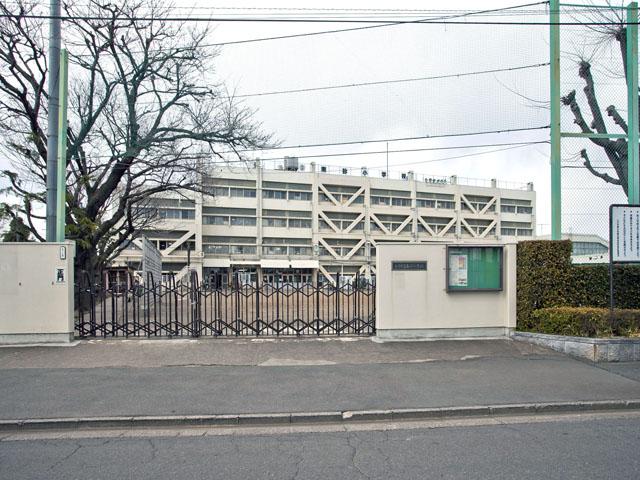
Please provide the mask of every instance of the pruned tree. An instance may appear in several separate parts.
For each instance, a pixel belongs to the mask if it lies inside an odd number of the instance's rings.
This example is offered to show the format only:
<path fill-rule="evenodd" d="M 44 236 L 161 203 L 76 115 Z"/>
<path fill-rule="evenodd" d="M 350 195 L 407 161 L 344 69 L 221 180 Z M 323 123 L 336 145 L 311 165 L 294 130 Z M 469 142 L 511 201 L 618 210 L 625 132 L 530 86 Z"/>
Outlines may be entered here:
<path fill-rule="evenodd" d="M 63 5 L 63 33 L 70 60 L 69 121 L 67 131 L 66 236 L 77 243 L 76 266 L 94 272 L 117 255 L 137 231 L 146 228 L 154 219 L 148 206 L 150 196 L 172 192 L 202 191 L 201 177 L 207 169 L 207 160 L 226 151 L 269 146 L 271 139 L 253 119 L 253 111 L 237 103 L 225 93 L 222 85 L 211 82 L 214 75 L 214 61 L 219 51 L 205 44 L 210 30 L 185 23 L 165 21 L 170 11 L 160 0 L 108 2 L 104 0 L 90 0 L 77 8 L 72 2 Z M 2 151 L 12 164 L 3 174 L 9 185 L 5 192 L 21 200 L 4 206 L 7 211 L 22 218 L 35 238 L 41 241 L 46 185 L 46 164 L 47 66 L 45 50 L 45 22 L 31 16 L 38 4 L 23 2 L 0 3 L 0 12 L 7 16 L 0 19 L 0 125 L 3 135 Z"/>
<path fill-rule="evenodd" d="M 578 64 L 578 74 L 584 83 L 583 91 L 590 118 L 589 122 L 582 111 L 575 89 L 561 98 L 561 102 L 571 110 L 575 123 L 580 129 L 582 133 L 597 133 L 601 134 L 610 133 L 607 128 L 607 123 L 614 125 L 624 133 L 628 133 L 628 128 L 626 120 L 619 112 L 619 107 L 612 105 L 606 106 L 605 113 L 611 119 L 607 121 L 599 103 L 596 86 L 592 71 L 592 62 L 583 57 Z M 608 183 L 621 186 L 628 197 L 628 145 L 626 139 L 589 138 L 590 142 L 597 146 L 607 159 L 613 169 L 615 176 L 599 170 L 592 162 L 587 149 L 583 149 L 579 152 L 584 165 L 590 173 Z M 614 7 L 610 9 L 595 9 L 588 20 L 596 26 L 589 27 L 600 37 L 600 41 L 614 41 L 618 43 L 625 79 L 627 71 L 627 30 L 623 10 Z M 626 109 L 626 97 L 624 97 L 625 105 L 622 109 Z"/>
<path fill-rule="evenodd" d="M 25 242 L 30 241 L 31 232 L 20 216 L 15 214 L 13 211 L 7 209 L 3 206 L 0 206 L 0 222 L 6 223 L 6 230 L 2 235 L 2 242 Z"/>

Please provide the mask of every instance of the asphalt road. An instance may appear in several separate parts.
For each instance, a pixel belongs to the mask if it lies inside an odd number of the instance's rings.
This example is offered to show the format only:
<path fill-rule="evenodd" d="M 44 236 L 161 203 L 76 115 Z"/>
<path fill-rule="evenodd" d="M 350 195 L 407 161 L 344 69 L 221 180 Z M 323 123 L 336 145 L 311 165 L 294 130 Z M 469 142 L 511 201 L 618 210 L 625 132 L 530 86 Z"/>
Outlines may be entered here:
<path fill-rule="evenodd" d="M 48 431 L 42 439 L 34 433 L 21 439 L 0 439 L 0 478 L 17 480 L 26 479 L 138 479 L 263 479 L 267 478 L 288 479 L 476 479 L 637 479 L 640 471 L 640 413 L 623 415 L 577 416 L 561 416 L 550 419 L 497 419 L 501 423 L 489 425 L 466 424 L 463 419 L 455 426 L 387 425 L 370 427 L 356 431 L 323 431 L 320 426 L 299 433 L 283 432 L 277 429 L 265 432 L 239 431 L 209 435 L 206 431 L 165 433 L 148 431 L 126 438 L 99 433 L 81 432 L 85 438 L 56 438 L 57 433 Z"/>

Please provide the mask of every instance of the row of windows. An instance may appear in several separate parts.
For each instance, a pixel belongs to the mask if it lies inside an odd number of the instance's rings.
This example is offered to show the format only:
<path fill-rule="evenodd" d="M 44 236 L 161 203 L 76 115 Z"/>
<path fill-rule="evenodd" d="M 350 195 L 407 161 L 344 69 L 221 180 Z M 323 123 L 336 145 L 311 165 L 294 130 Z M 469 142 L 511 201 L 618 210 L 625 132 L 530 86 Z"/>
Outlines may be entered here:
<path fill-rule="evenodd" d="M 204 245 L 203 248 L 204 253 L 210 254 L 214 254 L 225 255 L 234 254 L 255 255 L 257 251 L 256 246 L 248 245 Z"/>
<path fill-rule="evenodd" d="M 506 204 L 508 205 L 501 204 L 501 212 L 506 213 L 530 214 L 532 214 L 534 208 L 530 206 L 512 205 Z"/>
<path fill-rule="evenodd" d="M 256 190 L 248 188 L 218 187 L 211 187 L 206 190 L 210 193 L 217 197 L 225 197 L 248 198 L 256 198 Z"/>
<path fill-rule="evenodd" d="M 268 255 L 289 255 L 293 256 L 298 255 L 303 255 L 310 256 L 312 253 L 312 248 L 307 246 L 295 246 L 273 245 L 263 246 L 262 249 L 263 254 Z"/>
<path fill-rule="evenodd" d="M 311 201 L 312 197 L 312 193 L 310 192 L 288 191 L 290 192 L 279 190 L 263 190 L 263 198 L 270 199 L 292 200 L 297 201 Z"/>
<path fill-rule="evenodd" d="M 212 225 L 221 225 L 244 226 L 256 226 L 256 217 L 219 216 L 207 215 L 203 217 L 203 224 Z"/>
<path fill-rule="evenodd" d="M 203 217 L 203 224 L 210 225 L 252 226 L 256 226 L 257 222 L 255 217 L 218 216 L 208 215 Z M 311 219 L 300 219 L 292 218 L 288 219 L 284 218 L 262 218 L 262 226 L 267 227 L 292 228 L 312 228 Z"/>
<path fill-rule="evenodd" d="M 249 245 L 204 245 L 203 248 L 205 253 L 219 255 L 255 255 L 258 247 Z M 312 253 L 312 248 L 308 246 L 296 246 L 274 245 L 262 246 L 262 253 L 265 255 L 280 255 L 301 256 L 299 255 L 310 256 Z"/>
<path fill-rule="evenodd" d="M 430 199 L 417 199 L 417 208 L 428 208 L 449 209 L 451 210 L 455 209 L 455 202 L 450 200 Z"/>
<path fill-rule="evenodd" d="M 152 240 L 152 244 L 153 242 L 159 250 L 164 250 L 172 245 L 175 242 L 172 240 Z M 195 249 L 195 241 L 185 241 L 174 250 L 177 251 L 185 251 L 189 250 L 194 251 Z"/>
<path fill-rule="evenodd" d="M 172 219 L 191 220 L 195 219 L 195 210 L 177 209 L 170 209 L 162 208 L 157 210 L 157 217 L 161 219 Z"/>
<path fill-rule="evenodd" d="M 585 242 L 573 241 L 572 253 L 575 255 L 596 254 L 606 253 L 609 250 L 606 246 L 596 242 Z"/>
<path fill-rule="evenodd" d="M 352 198 L 353 194 L 339 194 L 330 192 L 334 198 L 336 202 L 342 205 L 347 203 Z M 324 193 L 320 193 L 320 202 L 333 203 L 333 201 Z M 353 200 L 352 204 L 364 204 L 364 195 L 360 195 Z"/>
<path fill-rule="evenodd" d="M 339 230 L 343 231 L 347 229 L 353 222 L 350 220 L 338 221 L 340 220 L 332 220 L 332 222 Z M 319 229 L 326 231 L 333 231 L 333 229 L 325 220 L 319 220 Z M 360 231 L 364 230 L 364 222 L 359 222 L 353 227 L 352 231 Z"/>
<path fill-rule="evenodd" d="M 291 219 L 273 218 L 263 218 L 262 223 L 263 227 L 296 228 L 311 228 L 312 224 L 311 219 L 297 219 L 289 218 Z"/>
<path fill-rule="evenodd" d="M 338 256 L 343 257 L 347 256 L 351 251 L 353 247 L 332 247 L 332 248 Z M 329 256 L 334 257 L 325 247 L 319 247 L 319 256 Z M 353 256 L 366 256 L 366 251 L 364 247 L 357 249 Z M 371 254 L 375 256 L 375 251 Z"/>
<path fill-rule="evenodd" d="M 385 205 L 389 206 L 390 205 L 394 206 L 407 207 L 411 207 L 411 199 L 409 198 L 387 197 L 371 196 L 371 205 Z"/>
<path fill-rule="evenodd" d="M 529 228 L 522 228 L 503 227 L 501 230 L 501 235 L 505 236 L 530 237 L 533 236 L 533 230 Z"/>

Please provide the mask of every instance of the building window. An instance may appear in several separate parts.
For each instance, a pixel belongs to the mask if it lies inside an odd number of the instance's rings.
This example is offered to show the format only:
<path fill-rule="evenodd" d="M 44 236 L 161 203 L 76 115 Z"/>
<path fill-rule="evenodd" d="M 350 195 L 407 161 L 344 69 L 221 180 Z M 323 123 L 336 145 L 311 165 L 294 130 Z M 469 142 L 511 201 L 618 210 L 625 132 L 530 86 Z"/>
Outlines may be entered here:
<path fill-rule="evenodd" d="M 311 220 L 309 219 L 289 219 L 289 225 L 288 223 L 289 228 L 311 228 Z"/>
<path fill-rule="evenodd" d="M 190 220 L 195 219 L 195 210 L 170 209 L 158 209 L 158 217 L 161 219 L 175 219 Z"/>
<path fill-rule="evenodd" d="M 263 246 L 263 254 L 268 255 L 286 255 L 287 253 L 287 247 L 282 245 L 274 246 L 269 245 L 271 246 Z"/>
<path fill-rule="evenodd" d="M 436 208 L 443 209 L 448 209 L 452 210 L 455 209 L 455 202 L 453 201 L 437 200 L 436 207 Z"/>
<path fill-rule="evenodd" d="M 254 198 L 256 197 L 256 192 L 254 189 L 238 188 L 231 188 L 230 191 L 231 197 L 235 197 Z"/>
<path fill-rule="evenodd" d="M 203 224 L 214 225 L 228 225 L 229 223 L 229 217 L 225 216 L 214 216 L 206 215 L 204 216 L 203 217 Z"/>
<path fill-rule="evenodd" d="M 275 227 L 286 228 L 287 224 L 286 219 L 276 218 L 263 218 L 262 221 L 262 225 L 265 227 Z"/>
<path fill-rule="evenodd" d="M 417 199 L 417 207 L 424 208 L 435 208 L 436 206 L 436 201 L 434 200 Z"/>
<path fill-rule="evenodd" d="M 311 247 L 294 246 L 290 246 L 289 249 L 289 254 L 292 255 L 311 255 Z"/>
<path fill-rule="evenodd" d="M 407 198 L 394 198 L 396 197 L 392 198 L 392 206 L 410 207 L 411 205 L 411 199 Z"/>
<path fill-rule="evenodd" d="M 390 199 L 387 197 L 371 196 L 371 201 L 372 205 L 390 205 Z"/>
<path fill-rule="evenodd" d="M 227 245 L 204 245 L 203 247 L 204 253 L 211 254 L 221 254 L 228 255 L 229 253 L 229 246 Z"/>
<path fill-rule="evenodd" d="M 256 247 L 254 246 L 242 245 L 231 245 L 230 248 L 230 253 L 233 254 L 256 254 Z"/>
<path fill-rule="evenodd" d="M 504 213 L 516 213 L 516 206 L 514 205 L 506 205 L 502 204 L 501 207 L 501 212 Z"/>
<path fill-rule="evenodd" d="M 236 226 L 256 226 L 256 218 L 252 217 L 238 217 L 232 216 L 231 219 L 231 225 Z"/>
<path fill-rule="evenodd" d="M 288 194 L 288 198 L 289 200 L 310 201 L 311 199 L 311 192 L 306 192 L 290 191 Z"/>
<path fill-rule="evenodd" d="M 286 199 L 286 191 L 276 190 L 263 190 L 263 198 L 274 199 Z"/>

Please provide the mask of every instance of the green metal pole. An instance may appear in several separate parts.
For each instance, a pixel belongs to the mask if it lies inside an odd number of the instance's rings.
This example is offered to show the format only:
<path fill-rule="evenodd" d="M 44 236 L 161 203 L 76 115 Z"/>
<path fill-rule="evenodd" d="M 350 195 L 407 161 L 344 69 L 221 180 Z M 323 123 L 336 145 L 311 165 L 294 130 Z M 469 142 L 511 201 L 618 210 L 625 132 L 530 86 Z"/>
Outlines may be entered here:
<path fill-rule="evenodd" d="M 56 215 L 56 241 L 61 242 L 65 240 L 66 197 L 66 174 L 67 128 L 68 70 L 68 53 L 66 49 L 61 49 L 60 53 L 59 88 L 59 108 L 58 141 L 57 176 Z"/>
<path fill-rule="evenodd" d="M 638 100 L 638 2 L 632 2 L 627 7 L 626 15 L 627 19 L 627 29 L 626 33 L 627 47 L 626 51 L 627 63 L 628 111 L 628 200 L 629 204 L 636 204 L 640 203 L 640 172 L 639 161 L 640 155 L 638 121 L 639 108 Z"/>
<path fill-rule="evenodd" d="M 550 0 L 550 124 L 550 156 L 551 178 L 551 240 L 561 240 L 561 152 L 560 119 L 560 51 L 559 0 Z"/>

